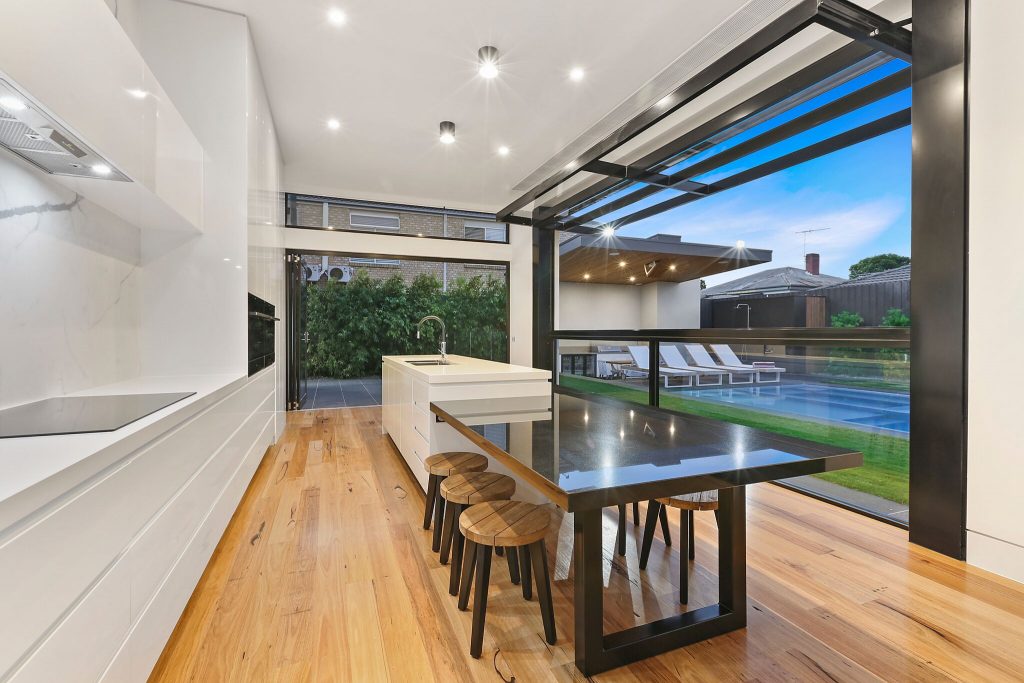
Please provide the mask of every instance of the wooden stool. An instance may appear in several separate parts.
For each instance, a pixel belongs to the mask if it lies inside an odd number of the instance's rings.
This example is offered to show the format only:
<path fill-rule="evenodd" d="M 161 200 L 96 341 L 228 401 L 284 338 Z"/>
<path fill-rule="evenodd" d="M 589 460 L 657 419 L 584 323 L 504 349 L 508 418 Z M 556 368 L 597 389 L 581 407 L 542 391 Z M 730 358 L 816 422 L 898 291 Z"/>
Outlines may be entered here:
<path fill-rule="evenodd" d="M 475 659 L 481 656 L 492 548 L 505 547 L 509 549 L 509 561 L 512 562 L 512 548 L 518 548 L 524 567 L 528 567 L 532 561 L 541 613 L 547 644 L 555 644 L 556 638 L 549 573 L 544 540 L 550 525 L 550 513 L 543 507 L 519 501 L 496 501 L 469 506 L 460 516 L 460 528 L 466 540 L 458 605 L 460 610 L 467 610 L 473 577 L 474 567 L 476 572 L 476 592 L 474 597 L 471 654 Z M 530 575 L 524 573 L 522 580 L 524 598 L 530 599 L 532 592 Z"/>
<path fill-rule="evenodd" d="M 472 473 L 452 475 L 441 482 L 440 491 L 445 506 L 440 549 L 440 564 L 447 564 L 450 551 L 452 562 L 450 581 L 450 595 L 457 595 L 460 577 L 461 562 L 464 545 L 464 537 L 458 527 L 458 521 L 462 511 L 471 505 L 493 501 L 509 500 L 516 491 L 516 481 L 508 476 L 491 472 L 476 472 Z M 513 583 L 519 583 L 518 568 L 513 568 L 514 555 L 510 555 L 509 560 Z"/>
<path fill-rule="evenodd" d="M 717 524 L 719 516 L 718 490 L 711 490 L 649 501 L 648 510 L 639 564 L 641 570 L 646 569 L 653 540 L 654 530 L 657 520 L 661 517 L 667 545 L 669 546 L 667 524 L 664 517 L 666 507 L 680 509 L 680 522 L 682 541 L 680 552 L 680 603 L 684 604 L 688 603 L 688 575 L 689 561 L 695 557 L 693 515 L 695 511 L 714 510 Z"/>
<path fill-rule="evenodd" d="M 423 525 L 424 530 L 430 528 L 432 514 L 434 518 L 434 530 L 432 542 L 432 549 L 435 553 L 440 549 L 441 533 L 441 525 L 444 508 L 444 500 L 439 495 L 439 483 L 450 475 L 472 472 L 480 472 L 487 469 L 488 461 L 486 457 L 480 454 L 468 452 L 447 452 L 432 455 L 425 459 L 424 466 L 429 474 Z"/>

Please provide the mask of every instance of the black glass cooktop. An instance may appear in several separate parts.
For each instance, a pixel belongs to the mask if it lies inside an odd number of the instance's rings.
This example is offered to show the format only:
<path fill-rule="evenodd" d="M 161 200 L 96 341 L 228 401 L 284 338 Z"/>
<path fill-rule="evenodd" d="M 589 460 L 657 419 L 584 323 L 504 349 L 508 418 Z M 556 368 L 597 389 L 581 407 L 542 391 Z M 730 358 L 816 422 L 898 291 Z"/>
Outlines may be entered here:
<path fill-rule="evenodd" d="M 55 435 L 114 431 L 148 415 L 190 396 L 196 392 L 172 393 L 78 396 L 52 398 L 0 410 L 0 438 Z"/>

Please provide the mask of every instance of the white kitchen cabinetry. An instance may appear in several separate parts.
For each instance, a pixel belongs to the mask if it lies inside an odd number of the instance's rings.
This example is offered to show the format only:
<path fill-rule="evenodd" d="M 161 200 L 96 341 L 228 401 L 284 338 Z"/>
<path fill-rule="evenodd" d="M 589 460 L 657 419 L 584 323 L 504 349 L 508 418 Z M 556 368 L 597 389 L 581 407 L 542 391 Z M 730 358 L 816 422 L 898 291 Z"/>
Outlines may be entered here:
<path fill-rule="evenodd" d="M 392 440 L 421 486 L 426 487 L 427 476 L 422 463 L 433 452 L 431 444 L 437 442 L 437 431 L 434 417 L 430 410 L 430 403 L 444 400 L 479 399 L 504 397 L 551 396 L 550 371 L 460 356 L 449 356 L 450 366 L 413 366 L 408 361 L 435 358 L 430 356 L 385 356 L 383 360 L 382 376 L 383 430 Z"/>

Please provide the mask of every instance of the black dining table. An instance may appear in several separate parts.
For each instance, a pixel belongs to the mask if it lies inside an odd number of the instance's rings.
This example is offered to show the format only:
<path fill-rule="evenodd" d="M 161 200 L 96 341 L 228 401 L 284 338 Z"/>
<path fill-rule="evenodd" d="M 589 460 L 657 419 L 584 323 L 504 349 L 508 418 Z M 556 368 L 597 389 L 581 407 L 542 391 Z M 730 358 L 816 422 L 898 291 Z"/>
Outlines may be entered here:
<path fill-rule="evenodd" d="M 861 466 L 863 459 L 861 452 L 781 435 L 726 422 L 603 398 L 557 390 L 549 397 L 458 400 L 433 402 L 430 407 L 437 420 L 445 422 L 573 517 L 575 578 L 574 593 L 575 664 L 584 675 L 591 675 L 745 627 L 747 602 L 746 575 L 745 485 Z M 708 490 L 719 490 L 719 602 L 613 633 L 603 632 L 602 508 Z"/>

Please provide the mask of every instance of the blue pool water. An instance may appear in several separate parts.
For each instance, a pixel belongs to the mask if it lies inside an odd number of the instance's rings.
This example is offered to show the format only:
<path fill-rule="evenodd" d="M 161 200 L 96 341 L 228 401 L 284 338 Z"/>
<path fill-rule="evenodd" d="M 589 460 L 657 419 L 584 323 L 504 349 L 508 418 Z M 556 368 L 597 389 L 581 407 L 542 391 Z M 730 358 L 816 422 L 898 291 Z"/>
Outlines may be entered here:
<path fill-rule="evenodd" d="M 802 383 L 798 384 L 759 385 L 744 387 L 719 387 L 679 392 L 682 396 L 724 404 L 835 423 L 851 427 L 909 435 L 909 395 L 896 393 L 848 388 L 835 386 Z"/>

